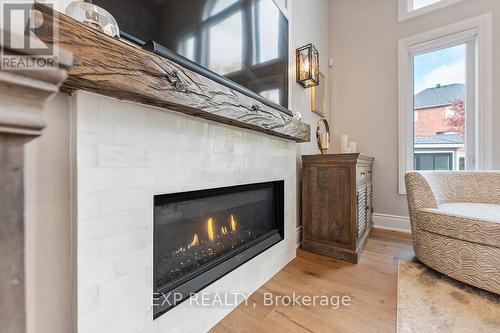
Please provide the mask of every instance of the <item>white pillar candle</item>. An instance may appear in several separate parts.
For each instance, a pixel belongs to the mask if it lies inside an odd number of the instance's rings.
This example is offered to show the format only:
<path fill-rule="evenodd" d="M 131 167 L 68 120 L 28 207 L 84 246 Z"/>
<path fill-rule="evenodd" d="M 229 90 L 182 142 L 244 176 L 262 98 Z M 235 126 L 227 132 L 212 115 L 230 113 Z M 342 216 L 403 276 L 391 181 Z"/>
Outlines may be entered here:
<path fill-rule="evenodd" d="M 341 135 L 341 141 L 340 139 L 341 148 L 340 146 L 341 152 L 342 153 L 348 153 L 349 151 L 348 135 Z"/>
<path fill-rule="evenodd" d="M 352 153 L 356 153 L 357 151 L 357 146 L 356 142 L 350 142 L 349 145 L 349 152 Z"/>

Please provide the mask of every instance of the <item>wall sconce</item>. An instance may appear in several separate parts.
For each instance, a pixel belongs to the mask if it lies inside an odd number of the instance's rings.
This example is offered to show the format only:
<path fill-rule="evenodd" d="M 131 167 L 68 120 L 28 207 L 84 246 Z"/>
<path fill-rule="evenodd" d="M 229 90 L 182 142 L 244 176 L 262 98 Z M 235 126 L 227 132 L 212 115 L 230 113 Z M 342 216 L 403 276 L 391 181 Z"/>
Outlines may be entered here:
<path fill-rule="evenodd" d="M 296 50 L 296 79 L 299 84 L 305 88 L 308 88 L 319 85 L 319 54 L 316 48 L 312 44 L 308 44 Z"/>

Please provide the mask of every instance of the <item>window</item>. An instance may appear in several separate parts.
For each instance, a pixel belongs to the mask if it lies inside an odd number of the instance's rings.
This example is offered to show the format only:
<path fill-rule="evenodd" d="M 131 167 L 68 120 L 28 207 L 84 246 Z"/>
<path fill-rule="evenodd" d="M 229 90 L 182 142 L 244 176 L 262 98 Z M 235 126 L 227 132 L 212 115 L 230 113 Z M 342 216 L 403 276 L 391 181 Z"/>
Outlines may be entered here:
<path fill-rule="evenodd" d="M 453 170 L 453 153 L 421 153 L 415 154 L 415 170 Z"/>
<path fill-rule="evenodd" d="M 205 15 L 205 18 L 216 15 L 229 7 L 234 4 L 238 2 L 238 0 L 215 0 L 217 1 L 212 1 L 209 3 L 208 14 L 209 15 Z"/>
<path fill-rule="evenodd" d="M 185 37 L 180 40 L 178 49 L 178 53 L 183 56 L 190 60 L 194 61 L 195 59 L 195 37 L 192 35 L 188 35 L 190 36 Z"/>
<path fill-rule="evenodd" d="M 210 47 L 208 57 L 208 65 L 209 69 L 221 75 L 232 73 L 242 69 L 243 53 L 242 37 L 243 32 L 242 21 L 242 15 L 241 11 L 239 11 L 222 21 L 215 24 L 208 29 L 208 39 L 210 42 Z M 234 44 L 234 41 L 238 41 L 239 39 L 240 43 Z"/>
<path fill-rule="evenodd" d="M 234 45 L 233 41 L 242 41 L 243 31 L 243 11 L 239 0 L 216 0 L 207 2 L 205 10 L 202 32 L 203 35 L 202 44 L 209 47 L 202 47 L 202 51 L 208 50 L 202 56 L 204 66 L 221 75 L 232 73 L 242 69 L 243 63 L 243 47 L 242 42 Z"/>
<path fill-rule="evenodd" d="M 419 119 L 414 116 L 413 137 L 414 170 L 458 170 L 458 163 L 453 163 L 453 156 L 460 151 L 465 151 L 465 134 L 474 135 L 474 129 L 466 128 L 466 117 L 465 100 L 468 91 L 467 100 L 474 100 L 473 91 L 467 89 L 466 74 L 468 65 L 473 67 L 473 63 L 467 63 L 466 59 L 474 59 L 471 56 L 467 57 L 467 50 L 474 50 L 474 47 L 467 47 L 474 39 L 468 39 L 462 43 L 457 40 L 458 45 L 442 48 L 437 50 L 431 49 L 424 49 L 413 52 L 410 49 L 413 65 L 413 114 L 421 113 Z M 473 167 L 472 163 L 468 163 L 469 169 Z M 473 158 L 473 150 L 468 157 Z M 435 47 L 440 47 L 446 44 L 440 44 Z"/>
<path fill-rule="evenodd" d="M 184 32 L 176 48 L 179 54 L 255 92 L 259 93 L 274 102 L 286 106 L 289 99 L 287 85 L 289 77 L 281 74 L 289 68 L 288 58 L 289 54 L 288 40 L 280 37 L 289 32 L 287 17 L 287 0 L 200 0 L 200 8 L 203 7 L 201 14 L 203 18 L 200 24 L 193 24 Z M 276 1 L 282 5 L 277 6 Z"/>
<path fill-rule="evenodd" d="M 278 104 L 280 103 L 280 89 L 269 89 L 271 90 L 266 90 L 259 93 L 259 95 L 268 99 Z"/>
<path fill-rule="evenodd" d="M 491 14 L 482 16 L 404 39 L 399 41 L 399 193 L 405 195 L 404 174 L 412 169 L 421 170 L 470 170 L 491 168 L 492 146 L 491 142 L 492 84 L 491 70 L 492 66 Z"/>
<path fill-rule="evenodd" d="M 254 46 L 253 64 L 259 64 L 279 57 L 279 37 L 280 27 L 274 22 L 279 22 L 278 18 L 280 14 L 280 10 L 273 2 L 265 0 L 258 0 L 252 3 L 253 9 L 253 18 L 256 22 L 254 24 L 253 40 Z"/>
<path fill-rule="evenodd" d="M 459 2 L 464 0 L 399 0 L 399 22 L 406 20 L 440 9 L 445 7 Z"/>
<path fill-rule="evenodd" d="M 441 1 L 442 0 L 414 0 L 409 2 L 413 4 L 411 4 L 411 10 L 415 10 L 432 5 Z"/>
<path fill-rule="evenodd" d="M 459 160 L 459 170 L 465 170 L 465 157 L 460 157 Z"/>

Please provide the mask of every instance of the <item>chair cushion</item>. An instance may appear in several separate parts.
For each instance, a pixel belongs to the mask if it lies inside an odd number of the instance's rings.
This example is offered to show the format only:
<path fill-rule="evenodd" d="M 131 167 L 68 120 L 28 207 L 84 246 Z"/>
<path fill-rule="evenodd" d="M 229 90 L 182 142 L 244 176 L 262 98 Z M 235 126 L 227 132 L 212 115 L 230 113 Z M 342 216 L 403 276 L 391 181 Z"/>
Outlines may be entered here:
<path fill-rule="evenodd" d="M 419 227 L 427 231 L 479 244 L 500 248 L 500 205 L 491 204 L 469 203 L 448 203 L 442 204 L 437 208 L 420 210 L 421 217 L 419 222 Z"/>
<path fill-rule="evenodd" d="M 439 205 L 438 211 L 440 212 L 459 217 L 500 223 L 500 205 L 492 204 L 470 203 L 445 203 Z"/>

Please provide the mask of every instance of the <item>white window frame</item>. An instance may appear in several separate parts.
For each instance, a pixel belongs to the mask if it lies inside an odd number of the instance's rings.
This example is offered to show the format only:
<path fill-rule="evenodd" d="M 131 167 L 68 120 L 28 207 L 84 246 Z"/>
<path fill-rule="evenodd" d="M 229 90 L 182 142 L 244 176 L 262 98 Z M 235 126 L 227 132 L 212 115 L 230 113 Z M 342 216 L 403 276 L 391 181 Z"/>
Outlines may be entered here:
<path fill-rule="evenodd" d="M 413 9 L 413 0 L 398 0 L 398 18 L 400 22 L 407 20 L 429 13 L 443 8 L 463 1 L 464 0 L 442 0 L 436 3 L 417 9 Z"/>
<path fill-rule="evenodd" d="M 490 13 L 404 39 L 398 42 L 399 65 L 398 72 L 398 93 L 399 179 L 398 185 L 400 194 L 405 195 L 406 193 L 404 178 L 405 173 L 413 169 L 414 104 L 413 59 L 415 55 L 464 43 L 473 40 L 475 44 L 468 43 L 469 47 L 473 47 L 474 64 L 467 67 L 467 96 L 475 96 L 466 100 L 466 112 L 473 112 L 473 116 L 466 115 L 467 123 L 466 128 L 471 128 L 474 135 L 466 135 L 466 147 L 470 147 L 467 156 L 470 169 L 491 169 L 492 165 L 492 30 L 492 14 Z"/>

